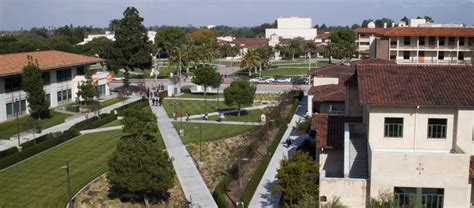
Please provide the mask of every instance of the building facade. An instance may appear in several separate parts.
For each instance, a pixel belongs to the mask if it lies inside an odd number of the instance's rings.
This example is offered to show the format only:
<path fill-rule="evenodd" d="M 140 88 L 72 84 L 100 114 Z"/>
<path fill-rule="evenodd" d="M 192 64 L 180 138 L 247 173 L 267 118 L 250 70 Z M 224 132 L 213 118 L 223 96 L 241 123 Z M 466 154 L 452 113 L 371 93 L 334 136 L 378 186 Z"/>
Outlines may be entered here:
<path fill-rule="evenodd" d="M 111 77 L 100 65 L 105 60 L 98 58 L 57 51 L 38 51 L 36 52 L 29 52 L 0 55 L 0 121 L 4 121 L 11 118 L 15 117 L 17 113 L 21 115 L 29 113 L 28 108 L 28 103 L 26 100 L 26 94 L 21 88 L 21 75 L 23 68 L 28 64 L 28 56 L 31 56 L 38 64 L 43 73 L 44 88 L 46 95 L 46 99 L 50 104 L 51 109 L 77 100 L 78 86 L 85 80 L 84 71 L 86 65 L 99 64 L 91 68 L 93 74 L 92 78 L 101 97 L 110 95 L 108 83 Z"/>
<path fill-rule="evenodd" d="M 268 40 L 272 35 L 276 35 L 279 37 L 289 39 L 300 37 L 304 38 L 306 40 L 314 40 L 317 35 L 317 29 L 313 28 L 312 22 L 312 18 L 290 17 L 281 17 L 277 19 L 277 28 L 269 28 L 265 30 L 265 36 Z"/>

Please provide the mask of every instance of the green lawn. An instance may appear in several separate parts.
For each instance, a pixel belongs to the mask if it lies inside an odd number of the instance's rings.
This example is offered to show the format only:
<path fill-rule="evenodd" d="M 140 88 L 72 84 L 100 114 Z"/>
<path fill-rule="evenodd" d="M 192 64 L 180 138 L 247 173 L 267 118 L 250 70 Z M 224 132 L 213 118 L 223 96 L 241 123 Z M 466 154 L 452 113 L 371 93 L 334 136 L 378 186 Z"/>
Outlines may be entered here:
<path fill-rule="evenodd" d="M 121 120 L 115 120 L 111 122 L 100 127 L 101 128 L 110 127 L 123 125 L 121 123 Z"/>
<path fill-rule="evenodd" d="M 72 192 L 75 193 L 86 184 L 107 170 L 106 162 L 109 156 L 114 150 L 116 145 L 123 134 L 121 130 L 81 135 L 65 144 L 52 149 L 38 156 L 36 156 L 0 173 L 0 207 L 64 207 L 67 202 L 67 186 L 65 170 L 60 168 L 69 160 Z"/>
<path fill-rule="evenodd" d="M 184 116 L 187 112 L 191 115 L 193 115 L 205 113 L 205 101 L 185 100 L 172 100 L 165 99 L 163 103 L 163 105 L 169 117 L 172 117 L 173 111 L 183 112 L 179 114 Z M 215 112 L 217 108 L 217 101 L 207 101 L 207 112 Z M 223 109 L 230 109 L 237 108 L 234 106 L 229 106 L 225 105 L 223 101 L 220 101 L 220 108 Z M 175 105 L 175 107 L 173 107 L 173 101 L 174 101 Z M 182 110 L 181 108 L 180 106 L 182 106 Z"/>
<path fill-rule="evenodd" d="M 103 108 L 107 107 L 109 106 L 120 102 L 123 101 L 123 98 L 115 97 L 117 98 L 111 98 L 113 99 L 106 100 L 100 103 L 100 107 Z"/>
<path fill-rule="evenodd" d="M 178 98 L 200 98 L 204 99 L 204 94 L 202 93 L 184 93 Z M 210 99 L 217 99 L 217 94 L 211 94 L 207 93 L 207 98 Z M 223 93 L 219 93 L 219 99 L 220 99 L 224 100 Z"/>
<path fill-rule="evenodd" d="M 210 63 L 215 64 L 223 65 L 230 66 L 231 66 L 232 63 L 232 66 L 239 66 L 240 64 L 240 60 L 214 60 Z"/>
<path fill-rule="evenodd" d="M 41 125 L 42 129 L 46 129 L 64 122 L 67 117 L 71 116 L 71 114 L 69 114 L 58 112 L 51 110 L 51 118 L 41 120 Z M 17 126 L 16 119 L 15 119 L 0 123 L 0 139 L 8 139 L 12 136 L 16 134 L 17 134 Z M 28 127 L 28 123 L 29 123 L 34 119 L 28 115 L 25 115 L 19 118 L 20 133 L 21 132 L 27 131 Z"/>
<path fill-rule="evenodd" d="M 215 124 L 202 124 L 202 141 L 214 141 L 228 138 L 236 136 L 244 133 L 256 127 L 256 126 L 233 125 Z M 185 144 L 192 143 L 200 141 L 199 126 L 201 124 L 191 123 L 187 123 L 183 121 L 184 136 L 181 141 Z M 180 122 L 173 122 L 174 127 L 179 131 L 180 127 Z"/>
<path fill-rule="evenodd" d="M 248 111 L 242 111 L 241 113 L 241 117 L 237 116 L 237 113 L 227 114 L 225 114 L 225 121 L 230 121 L 249 122 L 258 122 L 260 121 L 260 117 L 264 110 L 258 109 L 254 110 Z M 211 116 L 210 115 L 209 120 L 217 120 L 218 116 Z M 199 119 L 197 120 L 202 120 L 200 119 Z"/>
<path fill-rule="evenodd" d="M 307 63 L 306 64 L 288 65 L 281 65 L 276 68 L 272 68 L 268 69 L 262 71 L 262 76 L 290 76 L 307 75 L 309 71 Z M 331 65 L 327 62 L 318 62 L 317 68 L 328 66 Z M 316 65 L 312 65 L 313 69 Z"/>

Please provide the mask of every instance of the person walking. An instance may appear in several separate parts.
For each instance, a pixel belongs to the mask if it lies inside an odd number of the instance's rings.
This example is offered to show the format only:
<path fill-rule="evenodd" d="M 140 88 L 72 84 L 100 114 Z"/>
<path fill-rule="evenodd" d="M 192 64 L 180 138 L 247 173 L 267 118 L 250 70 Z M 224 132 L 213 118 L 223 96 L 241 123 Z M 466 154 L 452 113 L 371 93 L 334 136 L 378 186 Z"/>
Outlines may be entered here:
<path fill-rule="evenodd" d="M 208 115 L 209 114 L 205 113 L 203 119 L 204 120 L 208 120 Z"/>
<path fill-rule="evenodd" d="M 186 121 L 190 121 L 190 115 L 188 111 L 186 114 Z"/>

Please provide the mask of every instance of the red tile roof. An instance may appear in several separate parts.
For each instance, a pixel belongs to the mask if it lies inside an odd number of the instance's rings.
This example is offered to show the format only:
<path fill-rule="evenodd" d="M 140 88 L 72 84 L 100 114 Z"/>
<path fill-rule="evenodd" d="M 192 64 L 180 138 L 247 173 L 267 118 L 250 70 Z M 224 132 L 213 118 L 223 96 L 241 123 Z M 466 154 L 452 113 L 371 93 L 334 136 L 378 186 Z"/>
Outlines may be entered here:
<path fill-rule="evenodd" d="M 344 102 L 346 97 L 346 87 L 343 85 L 337 84 L 327 84 L 329 85 L 314 86 L 309 89 L 308 93 L 309 95 L 313 95 L 313 101 L 319 102 L 323 102 L 340 101 Z"/>
<path fill-rule="evenodd" d="M 352 67 L 353 66 L 365 64 L 394 64 L 396 65 L 397 63 L 393 61 L 377 58 L 368 58 L 370 59 L 365 59 L 361 60 L 353 61 L 350 63 Z"/>
<path fill-rule="evenodd" d="M 326 149 L 338 149 L 343 148 L 344 140 L 344 123 L 362 123 L 362 117 L 332 116 L 327 115 L 329 114 L 313 114 L 312 119 L 311 129 L 316 130 L 316 142 L 317 140 L 316 147 L 319 149 L 323 148 Z"/>
<path fill-rule="evenodd" d="M 8 54 L 0 55 L 0 75 L 4 76 L 9 75 L 21 73 L 24 67 L 28 64 L 28 60 L 27 56 L 32 56 L 33 60 L 37 60 L 40 68 L 44 70 L 75 66 L 96 63 L 106 61 L 100 58 L 88 56 L 81 55 L 59 51 L 51 50 L 46 51 L 40 51 Z"/>
<path fill-rule="evenodd" d="M 425 66 L 417 65 L 359 65 L 356 74 L 360 103 L 374 105 L 402 105 L 415 106 L 417 105 L 428 106 L 474 107 L 474 66 L 453 66 L 429 65 Z"/>
<path fill-rule="evenodd" d="M 474 37 L 474 28 L 469 28 L 465 27 L 459 28 L 455 28 L 429 27 L 395 27 L 397 28 L 392 28 L 386 31 L 383 35 L 386 36 L 447 36 L 468 37 Z"/>
<path fill-rule="evenodd" d="M 349 66 L 345 65 L 330 65 L 332 66 L 328 66 L 320 68 L 315 68 L 311 69 L 310 74 L 310 75 L 314 76 L 323 77 L 337 77 L 342 73 L 354 73 L 355 69 Z"/>
<path fill-rule="evenodd" d="M 238 44 L 242 46 L 240 47 L 247 48 L 253 48 L 268 45 L 269 40 L 268 39 L 260 38 L 236 38 L 231 42 L 234 44 Z"/>
<path fill-rule="evenodd" d="M 361 27 L 354 30 L 356 31 L 354 32 L 359 33 L 365 33 L 379 35 L 383 35 L 387 30 L 388 32 L 389 28 L 367 28 Z"/>

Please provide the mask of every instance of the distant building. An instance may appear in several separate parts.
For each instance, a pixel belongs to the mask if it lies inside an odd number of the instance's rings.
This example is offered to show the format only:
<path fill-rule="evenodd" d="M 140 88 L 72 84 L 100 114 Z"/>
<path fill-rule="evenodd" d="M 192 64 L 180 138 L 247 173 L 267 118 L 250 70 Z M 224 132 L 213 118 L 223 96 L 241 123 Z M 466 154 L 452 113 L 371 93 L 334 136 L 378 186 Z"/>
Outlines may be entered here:
<path fill-rule="evenodd" d="M 267 28 L 265 32 L 265 36 L 268 40 L 272 35 L 275 35 L 282 38 L 289 39 L 300 37 L 304 38 L 306 40 L 314 40 L 317 35 L 317 29 L 313 28 L 312 22 L 311 18 L 290 17 L 286 18 L 282 17 L 277 19 L 277 28 Z"/>
<path fill-rule="evenodd" d="M 103 37 L 104 37 L 110 40 L 115 41 L 115 35 L 113 31 L 106 31 L 105 34 L 98 34 L 88 35 L 88 37 L 86 38 L 81 42 L 76 45 L 83 45 L 91 41 L 96 38 Z M 147 33 L 148 39 L 154 43 L 156 34 L 156 31 L 148 31 Z"/>
<path fill-rule="evenodd" d="M 23 68 L 27 65 L 28 61 L 27 56 L 31 56 L 33 60 L 37 60 L 40 68 L 43 72 L 44 89 L 46 93 L 46 99 L 52 108 L 72 102 L 77 100 L 78 85 L 85 80 L 84 72 L 85 66 L 105 62 L 105 59 L 52 50 L 49 51 L 44 51 L 16 53 L 0 55 L 0 121 L 4 121 L 15 116 L 16 111 L 20 114 L 28 114 L 28 103 L 26 100 L 26 94 L 21 88 L 21 75 Z M 97 87 L 100 96 L 105 96 L 110 95 L 110 92 L 108 83 L 111 79 L 109 73 L 99 65 L 98 67 L 91 68 L 93 81 Z"/>

